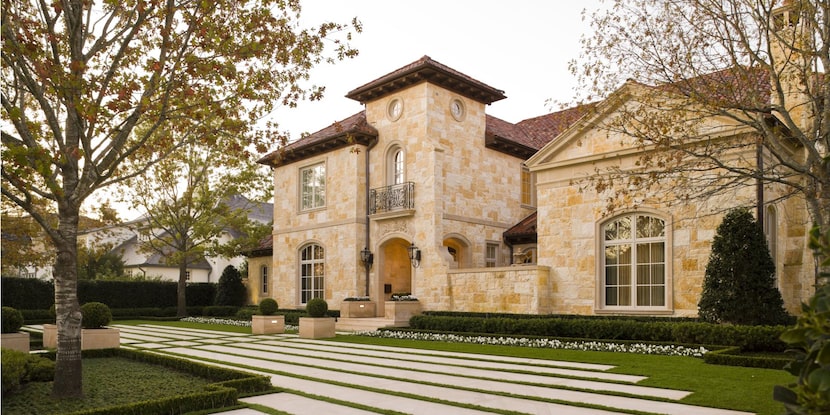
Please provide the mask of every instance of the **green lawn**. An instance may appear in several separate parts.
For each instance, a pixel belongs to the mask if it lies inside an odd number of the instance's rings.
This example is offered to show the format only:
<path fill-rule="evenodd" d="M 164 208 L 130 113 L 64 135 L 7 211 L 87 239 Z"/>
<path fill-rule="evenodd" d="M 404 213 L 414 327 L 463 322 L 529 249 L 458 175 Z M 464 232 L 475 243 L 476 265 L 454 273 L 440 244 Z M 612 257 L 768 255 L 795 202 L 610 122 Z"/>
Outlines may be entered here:
<path fill-rule="evenodd" d="M 690 404 L 754 412 L 760 415 L 778 415 L 783 413 L 783 406 L 772 399 L 773 385 L 785 385 L 795 380 L 791 375 L 781 370 L 746 368 L 705 364 L 702 359 L 690 357 L 679 357 L 603 352 L 590 352 L 522 347 L 482 345 L 392 339 L 358 336 L 338 336 L 334 341 L 474 353 L 615 365 L 613 372 L 644 376 L 649 377 L 639 385 L 685 390 L 694 392 L 681 402 Z M 241 327 L 182 322 L 118 321 L 117 324 L 152 324 L 201 329 L 250 333 L 250 327 Z"/>
<path fill-rule="evenodd" d="M 690 357 L 677 357 L 605 352 L 590 352 L 519 347 L 482 345 L 390 339 L 356 336 L 340 336 L 334 341 L 462 352 L 615 365 L 611 372 L 648 376 L 639 385 L 685 390 L 695 392 L 681 401 L 690 404 L 754 412 L 760 415 L 778 415 L 783 413 L 783 406 L 772 399 L 772 392 L 774 385 L 791 383 L 795 379 L 783 370 L 747 368 L 705 364 L 702 359 Z"/>

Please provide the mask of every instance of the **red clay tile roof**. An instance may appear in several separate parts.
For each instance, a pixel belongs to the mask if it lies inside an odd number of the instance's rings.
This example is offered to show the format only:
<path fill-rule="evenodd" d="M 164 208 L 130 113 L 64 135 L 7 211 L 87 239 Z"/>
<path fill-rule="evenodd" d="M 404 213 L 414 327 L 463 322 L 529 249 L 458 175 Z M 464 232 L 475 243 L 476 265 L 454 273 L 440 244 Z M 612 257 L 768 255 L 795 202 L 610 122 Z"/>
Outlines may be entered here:
<path fill-rule="evenodd" d="M 487 104 L 506 98 L 503 91 L 490 86 L 453 69 L 432 59 L 428 56 L 424 56 L 418 60 L 353 90 L 348 93 L 346 97 L 363 103 L 383 97 L 415 84 L 428 81 L 460 94 L 471 99 Z"/>
<path fill-rule="evenodd" d="M 597 104 L 586 104 L 521 121 L 516 125 L 488 115 L 486 121 L 485 141 L 488 148 L 504 152 L 525 159 L 530 157 L 579 119 L 593 110 Z"/>
<path fill-rule="evenodd" d="M 533 212 L 517 224 L 507 230 L 503 234 L 504 240 L 510 244 L 527 243 L 535 243 L 537 240 L 537 212 Z"/>
<path fill-rule="evenodd" d="M 269 256 L 273 255 L 273 235 L 268 235 L 259 242 L 258 246 L 244 253 L 248 257 L 260 257 Z"/>
<path fill-rule="evenodd" d="M 304 137 L 262 157 L 258 162 L 272 167 L 286 164 L 335 149 L 355 144 L 367 144 L 378 136 L 377 130 L 366 122 L 365 110 L 334 123 L 316 132 Z"/>
<path fill-rule="evenodd" d="M 657 91 L 667 91 L 691 97 L 699 97 L 705 103 L 728 109 L 744 109 L 756 112 L 767 112 L 769 108 L 771 90 L 768 70 L 764 68 L 736 66 L 678 82 L 662 85 Z"/>

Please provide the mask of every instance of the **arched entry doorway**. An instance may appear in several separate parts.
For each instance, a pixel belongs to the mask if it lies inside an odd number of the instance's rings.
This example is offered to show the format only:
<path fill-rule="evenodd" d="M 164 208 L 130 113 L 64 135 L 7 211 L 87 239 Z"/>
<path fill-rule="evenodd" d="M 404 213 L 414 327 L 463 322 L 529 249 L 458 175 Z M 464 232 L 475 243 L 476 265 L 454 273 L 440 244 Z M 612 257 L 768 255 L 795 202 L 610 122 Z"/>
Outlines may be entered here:
<path fill-rule="evenodd" d="M 408 254 L 407 248 L 410 246 L 410 242 L 401 238 L 393 238 L 382 243 L 379 248 L 381 261 L 380 261 L 378 270 L 379 276 L 379 294 L 378 298 L 388 301 L 393 293 L 411 293 L 413 285 L 412 282 L 412 269 Z"/>

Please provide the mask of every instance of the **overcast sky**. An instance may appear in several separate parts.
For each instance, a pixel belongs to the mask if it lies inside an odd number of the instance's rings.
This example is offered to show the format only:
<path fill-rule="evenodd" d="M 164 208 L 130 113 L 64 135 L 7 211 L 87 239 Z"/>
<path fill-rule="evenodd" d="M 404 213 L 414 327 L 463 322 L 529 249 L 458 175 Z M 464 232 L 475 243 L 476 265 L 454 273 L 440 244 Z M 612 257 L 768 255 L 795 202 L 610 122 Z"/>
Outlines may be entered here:
<path fill-rule="evenodd" d="M 508 98 L 492 104 L 487 110 L 489 114 L 510 122 L 514 122 L 552 112 L 546 101 L 570 102 L 574 95 L 575 80 L 568 70 L 568 62 L 580 55 L 580 37 L 589 30 L 588 21 L 582 19 L 582 9 L 592 10 L 600 5 L 600 0 L 517 0 L 507 1 L 485 0 L 413 0 L 403 1 L 381 0 L 308 0 L 303 3 L 302 19 L 310 23 L 326 21 L 349 22 L 355 16 L 362 22 L 364 31 L 354 39 L 353 44 L 360 52 L 358 57 L 314 70 L 311 83 L 326 86 L 326 95 L 321 102 L 304 102 L 294 109 L 279 109 L 272 115 L 284 131 L 288 131 L 294 140 L 304 132 L 314 132 L 362 110 L 360 103 L 344 97 L 349 91 L 427 55 L 435 60 L 504 92 Z"/>

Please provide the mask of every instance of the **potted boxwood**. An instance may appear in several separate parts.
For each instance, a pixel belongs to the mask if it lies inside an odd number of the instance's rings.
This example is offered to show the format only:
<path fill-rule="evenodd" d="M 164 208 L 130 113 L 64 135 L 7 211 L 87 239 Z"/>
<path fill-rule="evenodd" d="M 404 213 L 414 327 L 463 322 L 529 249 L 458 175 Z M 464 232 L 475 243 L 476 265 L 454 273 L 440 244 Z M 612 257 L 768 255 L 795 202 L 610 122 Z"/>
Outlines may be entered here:
<path fill-rule="evenodd" d="M 19 331 L 24 322 L 23 314 L 18 310 L 14 308 L 4 306 L 0 312 L 2 320 L 2 332 L 0 340 L 2 347 L 28 353 L 30 349 L 30 337 L 29 333 Z"/>
<path fill-rule="evenodd" d="M 332 317 L 326 317 L 328 306 L 327 302 L 321 298 L 315 298 L 308 301 L 306 308 L 307 313 L 309 317 L 299 317 L 299 338 L 316 339 L 335 337 L 335 319 Z"/>
<path fill-rule="evenodd" d="M 107 305 L 99 302 L 90 302 L 81 306 L 82 320 L 82 350 L 116 348 L 120 347 L 120 330 L 116 328 L 106 328 L 112 319 L 111 311 Z"/>
<path fill-rule="evenodd" d="M 285 332 L 285 317 L 282 315 L 276 315 L 278 308 L 278 302 L 272 298 L 264 298 L 259 305 L 259 315 L 252 315 L 252 334 L 280 334 Z"/>

